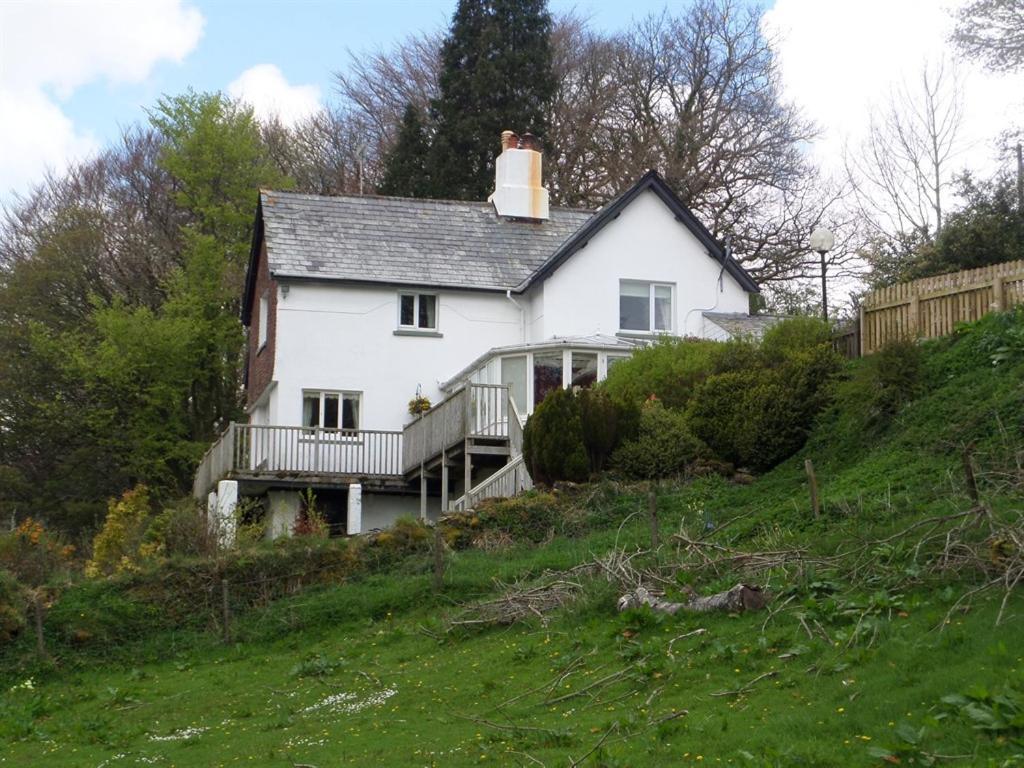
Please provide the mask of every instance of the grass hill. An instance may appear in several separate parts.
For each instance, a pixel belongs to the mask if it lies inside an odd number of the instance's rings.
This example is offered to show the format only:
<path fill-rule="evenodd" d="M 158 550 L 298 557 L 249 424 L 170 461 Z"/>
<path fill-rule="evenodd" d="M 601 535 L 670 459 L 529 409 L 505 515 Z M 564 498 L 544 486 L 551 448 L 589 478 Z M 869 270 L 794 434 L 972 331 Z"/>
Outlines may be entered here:
<path fill-rule="evenodd" d="M 1024 320 L 1007 316 L 987 320 L 926 348 L 920 366 L 882 359 L 853 363 L 802 453 L 746 485 L 711 476 L 660 489 L 662 547 L 651 553 L 643 493 L 606 483 L 499 504 L 462 523 L 460 531 L 485 546 L 449 553 L 443 592 L 431 589 L 431 557 L 423 548 L 342 585 L 319 585 L 236 613 L 229 644 L 200 626 L 163 619 L 188 610 L 147 597 L 137 578 L 72 588 L 51 611 L 47 629 L 54 665 L 29 664 L 29 639 L 4 651 L 0 704 L 0 766 L 467 766 L 471 765 L 588 766 L 733 765 L 739 766 L 1024 765 L 1024 604 L 1005 584 L 1020 575 L 1024 471 Z M 588 564 L 611 553 L 632 557 L 629 567 L 659 577 L 668 597 L 716 592 L 743 580 L 770 592 L 768 610 L 734 615 L 615 611 L 622 587 Z M 508 625 L 457 624 L 482 618 L 511 591 L 549 588 L 556 580 L 570 596 L 562 606 Z M 824 504 L 820 517 L 811 515 L 804 462 L 813 460 Z M 93 620 L 85 639 L 74 628 Z M 314 545 L 346 550 L 344 541 Z"/>

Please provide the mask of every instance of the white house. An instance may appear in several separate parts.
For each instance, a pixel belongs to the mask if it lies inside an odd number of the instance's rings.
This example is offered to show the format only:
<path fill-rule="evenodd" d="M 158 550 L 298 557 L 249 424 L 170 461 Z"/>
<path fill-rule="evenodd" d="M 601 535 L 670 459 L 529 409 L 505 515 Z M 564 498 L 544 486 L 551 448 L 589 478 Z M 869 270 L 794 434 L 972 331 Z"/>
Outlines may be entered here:
<path fill-rule="evenodd" d="M 483 495 L 508 495 L 529 484 L 520 455 L 522 421 L 553 387 L 589 386 L 638 346 L 662 335 L 726 338 L 738 327 L 755 334 L 768 319 L 749 315 L 750 295 L 759 288 L 653 170 L 625 193 L 598 211 L 551 207 L 541 181 L 541 154 L 532 138 L 505 131 L 496 165 L 496 187 L 488 202 L 477 203 L 368 196 L 328 196 L 261 191 L 241 317 L 249 330 L 247 374 L 248 424 L 233 424 L 206 456 L 196 479 L 195 494 L 201 498 L 227 477 L 243 495 L 267 495 L 274 533 L 287 532 L 298 511 L 298 490 L 313 486 L 338 528 L 351 533 L 387 524 L 401 514 L 435 515 L 442 509 L 463 507 Z M 419 394 L 435 406 L 423 416 L 410 416 L 408 403 Z"/>

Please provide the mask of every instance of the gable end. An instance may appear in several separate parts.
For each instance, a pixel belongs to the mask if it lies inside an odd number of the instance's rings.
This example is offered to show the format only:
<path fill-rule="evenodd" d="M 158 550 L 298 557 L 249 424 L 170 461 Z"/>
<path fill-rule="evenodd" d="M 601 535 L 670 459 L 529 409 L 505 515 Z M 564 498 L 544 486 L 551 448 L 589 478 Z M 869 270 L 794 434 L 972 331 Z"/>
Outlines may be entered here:
<path fill-rule="evenodd" d="M 618 218 L 623 210 L 643 192 L 650 188 L 672 212 L 677 220 L 685 226 L 707 250 L 710 257 L 723 264 L 725 269 L 746 292 L 760 293 L 758 285 L 744 268 L 725 252 L 707 229 L 682 202 L 655 170 L 650 170 L 632 187 L 606 206 L 586 223 L 543 264 L 513 290 L 521 293 L 553 272 L 570 257 L 583 248 L 608 224 Z"/>

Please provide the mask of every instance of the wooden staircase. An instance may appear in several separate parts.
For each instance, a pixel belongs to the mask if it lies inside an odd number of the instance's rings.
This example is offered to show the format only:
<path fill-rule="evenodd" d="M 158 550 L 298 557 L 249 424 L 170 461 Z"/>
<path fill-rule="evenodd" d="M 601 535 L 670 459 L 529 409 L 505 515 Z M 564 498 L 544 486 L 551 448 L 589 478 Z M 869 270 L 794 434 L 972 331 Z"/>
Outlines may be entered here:
<path fill-rule="evenodd" d="M 441 508 L 443 512 L 469 508 L 481 499 L 490 496 L 509 496 L 532 486 L 522 458 L 523 421 L 507 387 L 502 385 L 467 384 L 404 428 L 403 435 L 403 470 L 410 481 L 418 479 L 421 491 L 421 516 L 426 517 L 427 480 L 438 479 L 441 487 Z M 505 465 L 474 485 L 474 471 L 493 461 L 493 457 L 506 457 Z M 452 468 L 461 468 L 463 494 L 453 502 L 450 497 Z"/>

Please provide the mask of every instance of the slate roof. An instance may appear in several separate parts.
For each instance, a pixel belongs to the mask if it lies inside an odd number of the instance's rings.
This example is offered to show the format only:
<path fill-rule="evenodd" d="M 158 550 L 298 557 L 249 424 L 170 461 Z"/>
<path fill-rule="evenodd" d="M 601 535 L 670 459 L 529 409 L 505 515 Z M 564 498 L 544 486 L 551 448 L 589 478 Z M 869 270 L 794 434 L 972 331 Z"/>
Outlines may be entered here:
<path fill-rule="evenodd" d="M 408 284 L 427 286 L 501 290 L 512 289 L 538 268 L 594 213 L 576 209 L 552 208 L 547 222 L 515 221 L 497 217 L 492 204 L 370 196 L 327 196 L 263 191 L 260 201 L 270 271 L 277 276 Z"/>
<path fill-rule="evenodd" d="M 748 291 L 758 292 L 758 286 L 744 269 L 726 253 L 655 171 L 649 171 L 630 189 L 598 211 L 552 207 L 547 221 L 512 220 L 498 216 L 491 204 L 454 201 L 372 196 L 326 196 L 262 190 L 260 194 L 241 316 L 247 326 L 251 316 L 256 265 L 261 240 L 266 243 L 269 271 L 276 277 L 408 285 L 428 287 L 522 292 L 555 270 L 619 215 L 624 208 L 643 191 L 651 189 L 706 248 L 709 255 Z"/>
<path fill-rule="evenodd" d="M 751 336 L 759 338 L 767 329 L 786 318 L 785 316 L 763 315 L 749 315 L 741 313 L 728 313 L 702 312 L 703 316 L 727 332 L 733 337 L 742 337 Z"/>

